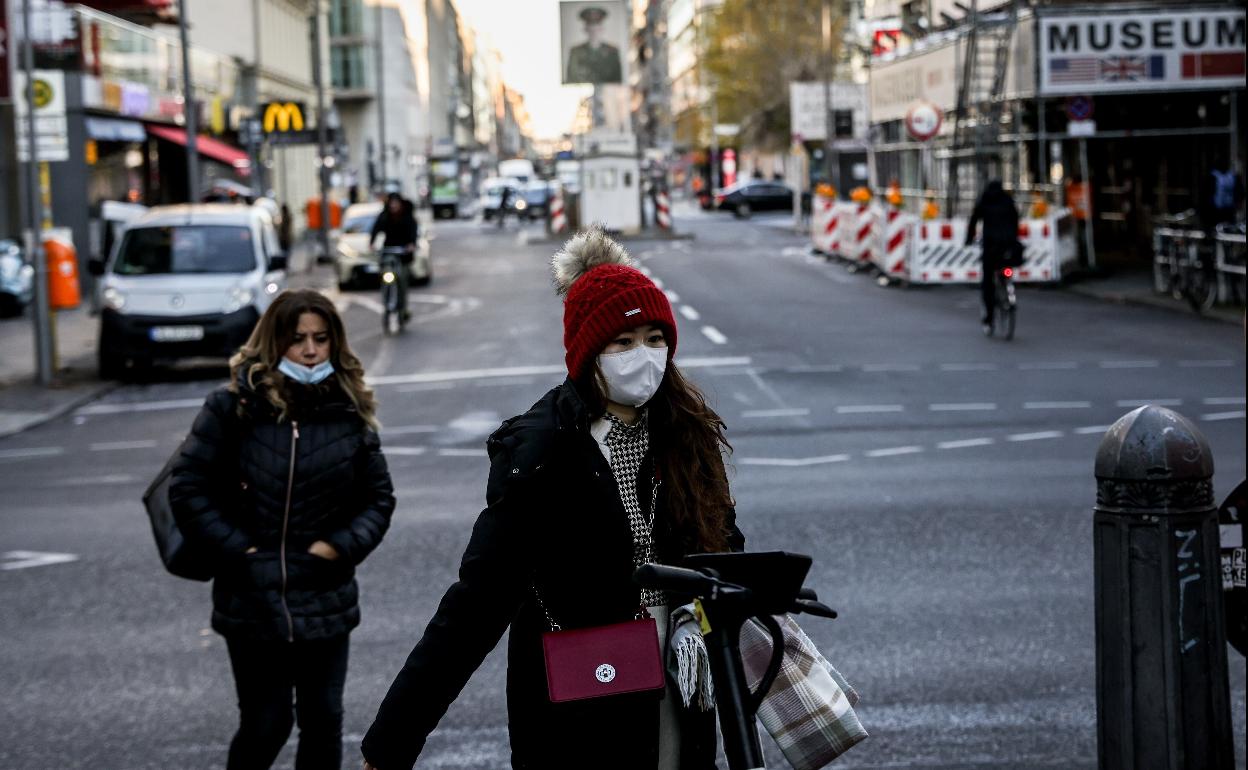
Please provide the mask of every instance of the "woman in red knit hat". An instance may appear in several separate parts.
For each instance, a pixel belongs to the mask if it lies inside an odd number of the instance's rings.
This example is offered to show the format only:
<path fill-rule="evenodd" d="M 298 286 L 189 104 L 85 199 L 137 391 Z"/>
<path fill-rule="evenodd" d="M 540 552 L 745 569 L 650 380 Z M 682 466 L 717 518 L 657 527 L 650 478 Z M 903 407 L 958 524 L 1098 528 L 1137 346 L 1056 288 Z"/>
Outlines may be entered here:
<path fill-rule="evenodd" d="M 392 685 L 362 745 L 366 769 L 403 770 L 413 767 L 427 737 L 475 670 L 509 627 L 507 694 L 512 767 L 521 770 L 608 768 L 625 770 L 701 770 L 715 767 L 716 739 L 711 683 L 702 639 L 689 628 L 687 607 L 676 607 L 661 593 L 640 589 L 631 578 L 636 567 L 647 562 L 678 563 L 685 554 L 743 549 L 722 458 L 729 450 L 722 421 L 674 363 L 678 331 L 667 296 L 636 268 L 623 248 L 596 226 L 571 239 L 552 261 L 557 292 L 564 297 L 564 338 L 568 378 L 541 398 L 528 412 L 505 422 L 487 441 L 491 461 L 486 506 L 475 524 L 458 576 Z M 571 692 L 552 687 L 575 663 L 559 644 L 559 633 L 614 634 L 615 625 L 642 618 L 630 628 L 654 628 L 660 643 L 636 646 L 644 669 L 656 671 L 653 685 L 623 693 L 609 662 L 574 674 Z"/>

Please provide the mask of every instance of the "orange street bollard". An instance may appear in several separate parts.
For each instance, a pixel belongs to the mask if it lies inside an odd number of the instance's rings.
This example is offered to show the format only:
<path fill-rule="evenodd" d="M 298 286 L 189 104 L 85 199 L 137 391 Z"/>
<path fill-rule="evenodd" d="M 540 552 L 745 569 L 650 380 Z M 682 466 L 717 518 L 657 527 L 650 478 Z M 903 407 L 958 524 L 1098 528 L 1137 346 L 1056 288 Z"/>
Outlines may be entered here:
<path fill-rule="evenodd" d="M 49 283 L 49 299 L 51 308 L 55 310 L 76 308 L 81 302 L 76 250 L 73 245 L 57 238 L 48 238 L 44 242 Z"/>

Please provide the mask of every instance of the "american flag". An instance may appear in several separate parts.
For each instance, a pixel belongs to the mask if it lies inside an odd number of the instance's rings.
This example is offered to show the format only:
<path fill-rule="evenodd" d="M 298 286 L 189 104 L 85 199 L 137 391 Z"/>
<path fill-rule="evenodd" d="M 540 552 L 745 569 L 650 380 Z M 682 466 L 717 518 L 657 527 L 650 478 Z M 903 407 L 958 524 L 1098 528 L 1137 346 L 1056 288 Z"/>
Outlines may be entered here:
<path fill-rule="evenodd" d="M 1063 57 L 1050 59 L 1049 79 L 1052 84 L 1067 84 L 1090 83 L 1096 82 L 1100 76 L 1099 59 L 1095 57 Z"/>
<path fill-rule="evenodd" d="M 1116 82 L 1164 79 L 1164 57 L 1159 54 L 1149 56 L 1115 56 L 1102 59 L 1100 63 L 1100 71 L 1101 79 L 1107 82 Z"/>

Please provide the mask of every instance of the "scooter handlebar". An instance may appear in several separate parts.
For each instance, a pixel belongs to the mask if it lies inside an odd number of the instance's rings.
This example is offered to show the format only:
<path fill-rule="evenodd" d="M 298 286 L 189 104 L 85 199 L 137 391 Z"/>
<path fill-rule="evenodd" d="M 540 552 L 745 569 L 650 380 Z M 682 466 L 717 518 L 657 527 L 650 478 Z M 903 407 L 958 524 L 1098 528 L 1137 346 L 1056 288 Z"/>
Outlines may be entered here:
<path fill-rule="evenodd" d="M 719 584 L 717 580 L 696 570 L 655 564 L 646 564 L 634 570 L 634 582 L 645 588 L 701 596 L 710 595 Z"/>

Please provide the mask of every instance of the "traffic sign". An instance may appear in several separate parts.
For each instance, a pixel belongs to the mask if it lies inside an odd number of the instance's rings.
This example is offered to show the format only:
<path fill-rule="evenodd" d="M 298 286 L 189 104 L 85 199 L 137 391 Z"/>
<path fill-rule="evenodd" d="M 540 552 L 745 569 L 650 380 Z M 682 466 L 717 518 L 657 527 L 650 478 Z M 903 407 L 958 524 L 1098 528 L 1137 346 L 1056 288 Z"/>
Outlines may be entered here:
<path fill-rule="evenodd" d="M 65 87 L 65 72 L 56 70 L 35 70 L 33 74 L 35 135 L 37 160 L 51 162 L 69 160 L 68 128 L 66 112 Z M 26 94 L 26 77 L 24 72 L 18 71 L 14 78 L 15 93 L 14 103 L 17 120 L 17 154 L 19 162 L 27 162 L 29 158 L 29 148 Z"/>
<path fill-rule="evenodd" d="M 920 101 L 911 106 L 905 117 L 905 124 L 908 134 L 914 139 L 921 142 L 929 140 L 938 133 L 943 122 L 943 114 L 939 107 L 930 102 Z"/>
<path fill-rule="evenodd" d="M 1087 96 L 1080 95 L 1070 97 L 1066 100 L 1065 109 L 1068 120 L 1073 121 L 1086 121 L 1092 118 L 1094 111 L 1093 100 Z"/>

